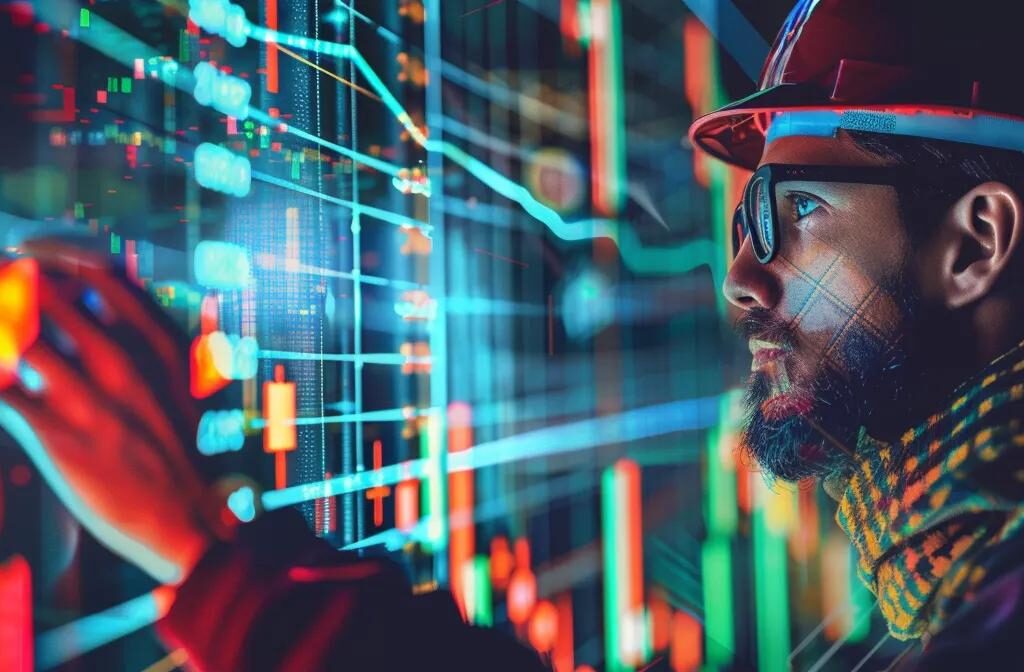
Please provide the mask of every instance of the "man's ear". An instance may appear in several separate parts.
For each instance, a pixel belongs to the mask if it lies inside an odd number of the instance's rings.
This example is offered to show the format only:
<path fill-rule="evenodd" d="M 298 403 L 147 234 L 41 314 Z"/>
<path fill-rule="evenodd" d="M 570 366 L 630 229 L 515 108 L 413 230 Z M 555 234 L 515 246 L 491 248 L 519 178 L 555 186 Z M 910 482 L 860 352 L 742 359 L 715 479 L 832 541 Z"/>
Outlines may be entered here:
<path fill-rule="evenodd" d="M 946 305 L 950 308 L 958 308 L 969 304 L 985 296 L 1005 271 L 1015 253 L 1024 229 L 1024 203 L 1015 191 L 1001 182 L 985 182 L 966 193 L 952 208 L 941 236 L 940 281 Z"/>

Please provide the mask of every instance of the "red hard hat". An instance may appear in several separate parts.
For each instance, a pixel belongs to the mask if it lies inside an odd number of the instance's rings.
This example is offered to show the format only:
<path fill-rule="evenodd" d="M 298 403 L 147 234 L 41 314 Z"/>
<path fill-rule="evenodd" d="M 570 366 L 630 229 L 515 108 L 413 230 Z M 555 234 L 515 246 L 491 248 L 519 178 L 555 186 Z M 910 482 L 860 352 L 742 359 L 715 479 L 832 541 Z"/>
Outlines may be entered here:
<path fill-rule="evenodd" d="M 901 114 L 953 115 L 968 118 L 979 115 L 1024 121 L 1024 77 L 1021 73 L 1021 54 L 1024 49 L 1024 4 L 1018 0 L 856 0 L 799 0 L 777 36 L 761 74 L 758 92 L 697 120 L 690 129 L 691 143 L 725 162 L 750 169 L 757 166 L 764 148 L 766 130 L 775 113 L 811 110 L 845 111 L 862 110 Z"/>

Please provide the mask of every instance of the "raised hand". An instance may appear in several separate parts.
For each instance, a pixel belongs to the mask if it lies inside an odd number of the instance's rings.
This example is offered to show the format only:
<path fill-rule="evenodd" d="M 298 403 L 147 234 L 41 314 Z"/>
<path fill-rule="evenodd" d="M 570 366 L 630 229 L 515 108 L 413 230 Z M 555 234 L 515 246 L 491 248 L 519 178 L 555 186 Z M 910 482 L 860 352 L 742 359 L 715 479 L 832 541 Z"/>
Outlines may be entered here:
<path fill-rule="evenodd" d="M 107 266 L 102 259 L 58 242 L 43 241 L 27 244 L 24 252 L 39 262 L 39 299 L 42 327 L 38 340 L 25 352 L 17 381 L 0 392 L 0 424 L 25 450 L 66 506 L 97 539 L 165 584 L 182 581 L 215 537 L 229 534 L 220 516 L 221 505 L 188 460 L 199 416 L 188 390 L 187 350 L 170 323 L 143 292 Z"/>

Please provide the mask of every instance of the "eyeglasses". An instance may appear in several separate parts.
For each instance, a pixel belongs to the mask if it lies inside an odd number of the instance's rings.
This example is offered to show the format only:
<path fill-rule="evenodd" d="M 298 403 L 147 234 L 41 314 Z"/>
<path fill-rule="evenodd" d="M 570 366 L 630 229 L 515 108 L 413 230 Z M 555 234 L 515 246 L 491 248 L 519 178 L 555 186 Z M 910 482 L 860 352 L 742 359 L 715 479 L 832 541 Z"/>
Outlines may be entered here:
<path fill-rule="evenodd" d="M 941 188 L 962 184 L 969 179 L 966 175 L 928 170 L 907 166 L 818 166 L 787 164 L 765 164 L 756 170 L 746 185 L 742 199 L 734 214 L 732 232 L 734 259 L 749 236 L 754 254 L 760 263 L 767 264 L 773 259 L 781 244 L 780 210 L 782 205 L 778 197 L 778 186 L 789 181 L 885 185 L 897 187 L 912 184 L 917 185 L 924 184 Z"/>

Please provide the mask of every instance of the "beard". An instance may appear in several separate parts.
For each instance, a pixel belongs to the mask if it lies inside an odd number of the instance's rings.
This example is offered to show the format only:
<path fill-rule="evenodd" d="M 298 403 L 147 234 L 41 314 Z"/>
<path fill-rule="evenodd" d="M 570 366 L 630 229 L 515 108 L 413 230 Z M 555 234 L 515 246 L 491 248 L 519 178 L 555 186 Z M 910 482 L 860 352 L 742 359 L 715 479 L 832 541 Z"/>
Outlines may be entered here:
<path fill-rule="evenodd" d="M 810 349 L 801 336 L 767 309 L 753 308 L 737 323 L 737 330 L 746 338 L 756 338 L 780 344 L 787 352 L 776 361 L 752 373 L 745 398 L 746 416 L 742 446 L 769 479 L 796 481 L 816 477 L 827 479 L 848 473 L 855 464 L 855 451 L 861 427 L 881 435 L 904 428 L 910 400 L 908 383 L 915 378 L 914 371 L 919 371 L 909 345 L 912 325 L 920 303 L 911 285 L 900 276 L 883 288 L 897 303 L 902 315 L 901 329 L 883 338 L 884 346 L 856 331 L 865 327 L 855 324 L 844 330 L 841 365 L 824 356 L 806 356 Z"/>

